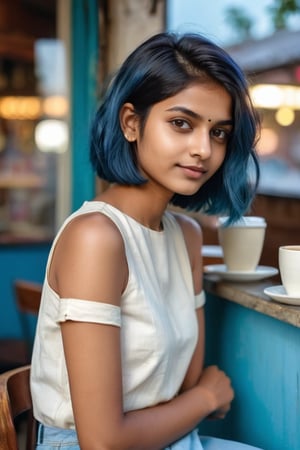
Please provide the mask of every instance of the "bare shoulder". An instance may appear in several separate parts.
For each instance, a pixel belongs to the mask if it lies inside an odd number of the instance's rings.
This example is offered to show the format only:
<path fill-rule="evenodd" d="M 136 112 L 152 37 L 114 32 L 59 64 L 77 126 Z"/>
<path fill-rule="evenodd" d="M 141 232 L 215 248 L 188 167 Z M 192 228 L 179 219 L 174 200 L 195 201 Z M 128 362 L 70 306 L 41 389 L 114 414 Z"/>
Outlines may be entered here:
<path fill-rule="evenodd" d="M 201 227 L 198 221 L 192 217 L 187 214 L 177 213 L 172 212 L 173 215 L 177 221 L 181 228 L 185 238 L 187 242 L 193 241 L 193 243 L 198 242 L 200 246 L 202 242 L 202 232 Z"/>
<path fill-rule="evenodd" d="M 75 218 L 67 225 L 60 238 L 60 242 L 71 243 L 74 245 L 82 245 L 85 247 L 101 246 L 109 247 L 116 250 L 122 250 L 124 246 L 123 240 L 119 229 L 111 219 L 103 214 L 98 212 L 93 212 L 78 216 Z"/>
<path fill-rule="evenodd" d="M 202 242 L 203 242 L 201 226 L 195 219 L 188 215 L 183 214 L 175 212 L 174 215 L 182 230 L 190 262 L 193 274 L 194 282 L 194 286 L 195 292 L 200 292 L 200 282 L 201 276 L 200 276 L 202 264 L 201 252 Z"/>
<path fill-rule="evenodd" d="M 73 219 L 62 232 L 56 245 L 49 273 L 50 285 L 62 296 L 91 299 L 106 298 L 110 302 L 115 303 L 126 285 L 128 273 L 124 242 L 119 230 L 111 219 L 97 212 L 84 214 Z"/>

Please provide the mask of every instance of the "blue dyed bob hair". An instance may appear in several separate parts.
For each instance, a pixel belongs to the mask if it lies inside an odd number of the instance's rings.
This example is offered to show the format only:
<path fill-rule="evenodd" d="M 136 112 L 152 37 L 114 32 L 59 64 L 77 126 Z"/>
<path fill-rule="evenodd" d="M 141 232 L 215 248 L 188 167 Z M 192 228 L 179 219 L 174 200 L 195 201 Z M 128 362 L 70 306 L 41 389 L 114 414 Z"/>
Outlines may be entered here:
<path fill-rule="evenodd" d="M 125 61 L 111 83 L 96 114 L 92 124 L 90 154 L 92 164 L 99 177 L 110 182 L 128 185 L 137 185 L 148 182 L 140 173 L 137 163 L 135 144 L 129 143 L 125 138 L 121 129 L 119 117 L 120 111 L 125 102 L 132 103 L 139 118 L 142 133 L 150 110 L 153 105 L 175 95 L 196 81 L 204 84 L 209 80 L 213 80 L 221 85 L 229 94 L 232 100 L 232 108 L 233 130 L 228 141 L 225 159 L 216 173 L 194 195 L 186 196 L 175 193 L 171 200 L 172 204 L 193 211 L 201 211 L 207 214 L 228 215 L 230 223 L 236 220 L 247 211 L 254 196 L 258 181 L 259 169 L 257 157 L 254 149 L 259 125 L 259 120 L 250 100 L 247 82 L 241 69 L 223 49 L 201 35 L 195 34 L 178 35 L 171 33 L 161 33 L 152 37 L 138 47 Z"/>

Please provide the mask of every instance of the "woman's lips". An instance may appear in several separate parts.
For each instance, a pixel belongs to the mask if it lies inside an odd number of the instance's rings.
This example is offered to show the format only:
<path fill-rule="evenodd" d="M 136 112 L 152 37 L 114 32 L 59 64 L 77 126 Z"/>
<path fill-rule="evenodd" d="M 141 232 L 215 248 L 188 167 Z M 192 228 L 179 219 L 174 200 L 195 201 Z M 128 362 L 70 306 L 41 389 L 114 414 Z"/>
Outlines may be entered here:
<path fill-rule="evenodd" d="M 198 179 L 202 177 L 206 172 L 206 171 L 203 167 L 195 166 L 189 166 L 179 165 L 179 166 L 185 174 L 186 175 L 190 178 Z"/>

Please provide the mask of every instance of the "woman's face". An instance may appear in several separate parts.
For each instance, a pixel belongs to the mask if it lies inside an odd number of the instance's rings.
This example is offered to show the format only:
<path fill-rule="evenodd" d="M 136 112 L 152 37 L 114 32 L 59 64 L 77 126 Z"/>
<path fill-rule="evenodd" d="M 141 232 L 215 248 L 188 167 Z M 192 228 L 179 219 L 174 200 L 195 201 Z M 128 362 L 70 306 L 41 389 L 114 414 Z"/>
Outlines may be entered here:
<path fill-rule="evenodd" d="M 171 197 L 175 193 L 183 195 L 191 195 L 197 192 L 202 185 L 214 174 L 223 162 L 226 151 L 228 138 L 232 130 L 232 103 L 230 95 L 222 86 L 213 81 L 208 81 L 204 83 L 193 83 L 179 93 L 156 104 L 150 110 L 142 135 L 138 132 L 136 137 L 137 151 L 137 158 L 140 170 L 154 188 L 164 191 Z"/>

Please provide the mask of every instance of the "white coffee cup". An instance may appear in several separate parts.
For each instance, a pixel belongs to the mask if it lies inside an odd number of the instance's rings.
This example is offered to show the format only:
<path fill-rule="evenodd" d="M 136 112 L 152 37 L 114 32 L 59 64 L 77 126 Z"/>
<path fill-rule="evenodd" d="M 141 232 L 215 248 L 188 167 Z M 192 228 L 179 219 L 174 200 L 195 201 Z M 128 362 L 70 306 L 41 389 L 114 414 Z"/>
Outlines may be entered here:
<path fill-rule="evenodd" d="M 226 267 L 228 271 L 243 272 L 251 272 L 255 271 L 260 259 L 264 242 L 266 227 L 266 222 L 263 217 L 245 216 L 238 221 L 228 226 L 226 226 L 227 217 L 220 217 L 218 223 L 218 238 L 223 251 L 223 256 Z"/>
<path fill-rule="evenodd" d="M 288 295 L 293 296 L 300 296 L 300 245 L 288 245 L 279 247 L 279 267 L 282 283 Z"/>

